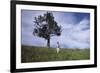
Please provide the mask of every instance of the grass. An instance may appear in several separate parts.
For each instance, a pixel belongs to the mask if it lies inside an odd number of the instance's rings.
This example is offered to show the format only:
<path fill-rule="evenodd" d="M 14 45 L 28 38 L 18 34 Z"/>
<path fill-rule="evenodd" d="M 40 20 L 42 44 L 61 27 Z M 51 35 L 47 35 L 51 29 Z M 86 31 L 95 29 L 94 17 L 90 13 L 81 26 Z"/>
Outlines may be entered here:
<path fill-rule="evenodd" d="M 85 60 L 90 59 L 90 50 L 88 49 L 67 49 L 69 48 L 64 49 L 60 49 L 60 52 L 58 53 L 57 54 L 56 49 L 52 48 L 40 47 L 30 46 L 26 46 L 22 45 L 21 52 L 21 61 L 22 63 L 33 62 L 40 62 L 55 61 L 62 61 L 67 60 L 65 61 L 70 60 Z"/>

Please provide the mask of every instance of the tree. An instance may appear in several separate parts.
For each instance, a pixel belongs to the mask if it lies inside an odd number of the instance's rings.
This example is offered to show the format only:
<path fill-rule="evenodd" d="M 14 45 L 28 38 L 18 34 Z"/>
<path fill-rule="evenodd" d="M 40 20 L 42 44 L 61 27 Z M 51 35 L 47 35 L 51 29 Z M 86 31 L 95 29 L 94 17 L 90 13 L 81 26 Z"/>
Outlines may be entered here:
<path fill-rule="evenodd" d="M 61 34 L 61 26 L 58 26 L 56 21 L 54 19 L 53 13 L 49 12 L 44 13 L 46 14 L 40 15 L 34 18 L 34 23 L 35 29 L 34 27 L 33 35 L 40 37 L 41 37 L 47 40 L 47 47 L 50 48 L 50 38 L 53 36 L 60 36 Z"/>

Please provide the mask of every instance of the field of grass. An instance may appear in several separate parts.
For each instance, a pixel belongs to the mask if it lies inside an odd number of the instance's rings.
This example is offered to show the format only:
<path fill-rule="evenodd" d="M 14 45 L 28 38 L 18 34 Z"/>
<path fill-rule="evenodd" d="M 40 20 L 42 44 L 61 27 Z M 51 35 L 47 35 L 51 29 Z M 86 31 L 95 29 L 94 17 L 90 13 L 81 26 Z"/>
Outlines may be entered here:
<path fill-rule="evenodd" d="M 37 47 L 31 46 L 22 46 L 21 49 L 21 61 L 22 63 L 33 62 L 40 62 L 55 61 L 63 61 L 67 60 L 65 61 L 69 60 L 67 61 L 72 60 L 86 60 L 90 58 L 90 50 L 88 49 L 67 49 L 69 48 L 64 49 L 60 49 L 60 52 L 58 53 L 57 54 L 56 49 L 52 48 Z"/>

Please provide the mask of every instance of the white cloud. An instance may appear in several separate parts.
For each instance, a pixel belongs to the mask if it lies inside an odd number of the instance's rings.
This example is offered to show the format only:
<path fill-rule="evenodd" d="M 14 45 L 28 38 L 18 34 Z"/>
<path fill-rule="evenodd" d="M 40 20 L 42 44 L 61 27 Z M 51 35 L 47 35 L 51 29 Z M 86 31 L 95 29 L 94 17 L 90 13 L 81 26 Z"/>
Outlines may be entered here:
<path fill-rule="evenodd" d="M 62 47 L 77 48 L 89 48 L 90 34 L 90 29 L 83 30 L 84 27 L 84 29 L 89 27 L 89 20 L 85 19 L 81 20 L 78 24 L 73 25 L 73 24 L 66 24 L 66 27 L 65 26 L 62 32 L 62 36 L 61 34 L 59 42 L 62 44 Z M 68 28 L 67 26 L 68 25 Z"/>

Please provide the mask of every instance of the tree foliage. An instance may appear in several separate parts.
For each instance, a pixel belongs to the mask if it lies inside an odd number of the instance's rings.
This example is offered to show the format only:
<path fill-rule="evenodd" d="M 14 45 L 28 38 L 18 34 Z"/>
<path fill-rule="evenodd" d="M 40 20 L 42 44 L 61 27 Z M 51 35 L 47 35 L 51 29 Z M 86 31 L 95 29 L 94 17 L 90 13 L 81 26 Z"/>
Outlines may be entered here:
<path fill-rule="evenodd" d="M 46 14 L 40 15 L 34 18 L 34 23 L 35 29 L 34 27 L 33 35 L 40 37 L 41 37 L 47 40 L 47 46 L 50 47 L 50 38 L 53 36 L 60 36 L 61 34 L 61 26 L 58 26 L 58 24 L 54 19 L 53 13 L 49 12 L 44 13 Z"/>

